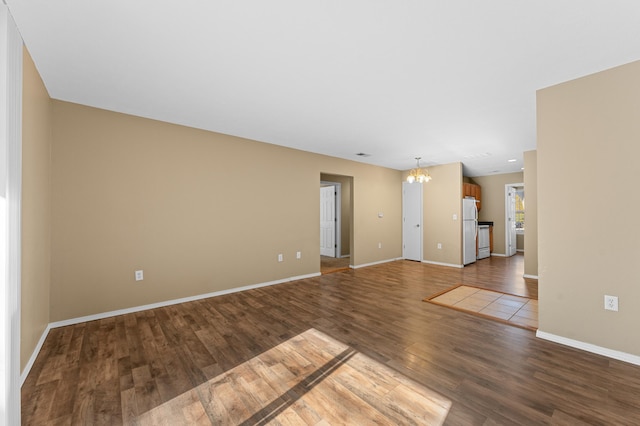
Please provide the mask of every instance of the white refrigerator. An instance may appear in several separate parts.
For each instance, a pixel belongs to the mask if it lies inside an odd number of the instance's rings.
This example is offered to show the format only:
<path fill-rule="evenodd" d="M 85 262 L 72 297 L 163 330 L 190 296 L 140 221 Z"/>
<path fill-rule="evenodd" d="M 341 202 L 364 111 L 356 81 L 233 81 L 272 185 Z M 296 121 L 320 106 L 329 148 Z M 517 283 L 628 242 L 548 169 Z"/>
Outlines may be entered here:
<path fill-rule="evenodd" d="M 463 219 L 463 264 L 466 265 L 470 264 L 476 261 L 476 248 L 477 226 L 478 211 L 477 210 L 476 200 L 472 198 L 463 198 L 463 207 L 462 211 Z"/>

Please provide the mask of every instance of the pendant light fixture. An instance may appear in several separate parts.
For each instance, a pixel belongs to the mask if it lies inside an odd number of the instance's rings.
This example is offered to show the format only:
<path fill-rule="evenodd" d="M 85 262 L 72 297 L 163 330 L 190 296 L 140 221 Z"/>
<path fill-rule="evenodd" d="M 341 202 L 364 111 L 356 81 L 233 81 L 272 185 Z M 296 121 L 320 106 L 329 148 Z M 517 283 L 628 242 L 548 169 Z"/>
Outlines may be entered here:
<path fill-rule="evenodd" d="M 421 183 L 430 181 L 432 179 L 427 170 L 425 169 L 421 169 L 420 165 L 420 161 L 421 157 L 416 157 L 417 164 L 416 168 L 412 169 L 409 174 L 406 181 L 410 183 L 417 182 Z"/>

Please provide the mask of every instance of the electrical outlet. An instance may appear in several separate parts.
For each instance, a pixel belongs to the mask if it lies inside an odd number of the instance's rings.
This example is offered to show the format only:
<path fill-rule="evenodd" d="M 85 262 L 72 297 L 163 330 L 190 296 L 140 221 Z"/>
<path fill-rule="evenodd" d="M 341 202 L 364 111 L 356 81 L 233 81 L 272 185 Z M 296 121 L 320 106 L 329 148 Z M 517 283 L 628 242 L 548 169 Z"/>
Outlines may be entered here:
<path fill-rule="evenodd" d="M 296 253 L 296 259 L 301 259 L 301 253 L 302 252 L 298 251 Z"/>
<path fill-rule="evenodd" d="M 605 310 L 618 311 L 618 297 L 616 296 L 605 295 L 604 298 L 604 308 Z"/>
<path fill-rule="evenodd" d="M 142 281 L 144 279 L 143 274 L 143 270 L 136 270 L 135 273 L 135 280 L 138 281 Z"/>
<path fill-rule="evenodd" d="M 283 254 L 278 254 L 278 262 L 283 262 Z"/>
<path fill-rule="evenodd" d="M 437 243 L 437 249 L 442 249 L 442 243 Z"/>

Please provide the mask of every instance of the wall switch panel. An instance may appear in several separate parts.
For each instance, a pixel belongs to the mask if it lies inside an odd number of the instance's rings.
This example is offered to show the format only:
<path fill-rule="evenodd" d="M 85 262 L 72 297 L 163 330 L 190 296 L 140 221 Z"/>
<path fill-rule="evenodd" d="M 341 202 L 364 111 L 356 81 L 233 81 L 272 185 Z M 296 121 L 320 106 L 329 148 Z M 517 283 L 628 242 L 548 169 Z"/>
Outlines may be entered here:
<path fill-rule="evenodd" d="M 138 281 L 142 281 L 144 279 L 143 274 L 143 270 L 136 270 L 135 273 L 135 280 Z"/>

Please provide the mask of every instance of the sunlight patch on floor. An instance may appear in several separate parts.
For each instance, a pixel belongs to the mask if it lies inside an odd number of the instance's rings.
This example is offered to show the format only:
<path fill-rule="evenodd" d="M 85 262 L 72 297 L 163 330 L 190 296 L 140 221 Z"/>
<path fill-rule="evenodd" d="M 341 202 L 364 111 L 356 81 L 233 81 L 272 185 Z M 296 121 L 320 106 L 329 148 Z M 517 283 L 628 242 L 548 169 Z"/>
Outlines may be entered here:
<path fill-rule="evenodd" d="M 443 423 L 451 406 L 451 401 L 426 387 L 416 383 L 405 376 L 315 329 L 310 329 L 269 350 L 138 417 L 136 423 L 142 425 L 208 424 L 212 423 L 239 424 L 267 424 L 273 421 L 285 424 L 420 424 L 439 425 Z"/>

